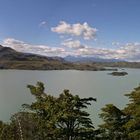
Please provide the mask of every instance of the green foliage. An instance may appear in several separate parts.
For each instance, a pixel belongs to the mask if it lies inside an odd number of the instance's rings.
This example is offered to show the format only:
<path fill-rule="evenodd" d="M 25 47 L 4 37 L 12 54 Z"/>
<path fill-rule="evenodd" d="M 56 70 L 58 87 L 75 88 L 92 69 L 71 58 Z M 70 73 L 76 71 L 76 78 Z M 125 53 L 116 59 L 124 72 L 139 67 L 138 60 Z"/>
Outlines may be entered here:
<path fill-rule="evenodd" d="M 0 140 L 139 140 L 140 138 L 140 86 L 134 89 L 131 93 L 126 95 L 129 99 L 129 104 L 122 110 L 121 110 L 112 104 L 108 104 L 101 109 L 101 114 L 99 115 L 102 119 L 104 123 L 100 125 L 98 129 L 94 130 L 93 124 L 89 116 L 90 115 L 86 110 L 91 103 L 91 101 L 95 101 L 97 100 L 91 97 L 89 98 L 81 98 L 77 95 L 72 95 L 69 90 L 65 90 L 57 97 L 55 97 L 45 93 L 45 88 L 43 83 L 37 82 L 36 86 L 32 85 L 27 86 L 30 90 L 31 94 L 35 97 L 35 101 L 30 104 L 23 104 L 24 111 L 16 113 L 11 118 L 11 122 L 7 123 L 0 121 Z"/>
<path fill-rule="evenodd" d="M 140 138 L 140 86 L 136 88 L 129 94 L 124 95 L 127 96 L 129 99 L 129 104 L 122 110 L 119 109 L 115 106 L 111 104 L 106 105 L 103 109 L 102 107 L 102 112 L 100 115 L 104 122 L 104 124 L 100 125 L 100 132 L 99 134 L 102 139 L 114 140 L 121 140 L 119 139 L 126 140 L 139 140 Z"/>
<path fill-rule="evenodd" d="M 102 114 L 101 112 L 100 116 L 103 120 L 105 123 L 99 126 L 102 131 L 103 132 L 102 137 L 107 138 L 109 140 L 115 139 L 116 140 L 116 139 L 119 140 L 123 138 L 123 140 L 125 136 L 126 138 L 125 133 L 125 129 L 123 127 L 124 123 L 125 125 L 126 118 L 125 114 L 122 111 L 112 104 L 108 104 L 103 108 L 102 109 Z"/>
<path fill-rule="evenodd" d="M 0 135 L 0 140 L 20 140 L 20 135 L 19 134 L 18 127 L 15 123 L 11 122 L 10 123 L 4 124 L 3 130 L 2 131 Z"/>
<path fill-rule="evenodd" d="M 57 118 L 58 118 L 57 123 L 56 122 L 58 128 L 60 128 L 61 133 L 65 140 L 65 138 L 66 138 L 70 140 L 76 139 L 76 137 L 79 138 L 87 138 L 84 136 L 88 136 L 85 134 L 93 133 L 93 127 L 94 129 L 91 119 L 90 120 L 89 115 L 84 109 L 85 107 L 86 109 L 89 104 L 90 106 L 90 101 L 96 100 L 92 98 L 85 98 L 81 99 L 79 96 L 75 95 L 75 96 L 70 93 L 69 90 L 64 90 L 62 94 L 61 93 L 57 100 L 57 101 L 59 105 L 58 115 Z"/>
<path fill-rule="evenodd" d="M 3 130 L 6 125 L 7 124 L 4 124 L 1 120 L 0 122 L 0 134 L 2 134 Z"/>
<path fill-rule="evenodd" d="M 31 104 L 32 105 L 25 104 L 22 106 L 30 112 L 34 113 L 37 117 L 37 119 L 39 130 L 36 134 L 39 139 L 42 140 L 49 139 L 54 140 L 52 139 L 71 140 L 83 140 L 88 138 L 89 140 L 92 138 L 93 140 L 93 136 L 94 128 L 91 120 L 89 117 L 89 113 L 86 112 L 86 108 L 90 105 L 91 105 L 90 101 L 96 101 L 96 99 L 89 97 L 91 98 L 81 98 L 77 95 L 73 95 L 68 91 L 70 90 L 64 90 L 62 94 L 60 94 L 57 98 L 47 94 L 44 92 L 45 88 L 44 89 L 44 84 L 38 81 L 36 86 L 30 85 L 26 86 L 30 89 L 31 93 L 31 94 L 35 96 L 36 101 Z"/>
<path fill-rule="evenodd" d="M 124 126 L 126 128 L 130 139 L 135 140 L 136 140 L 140 139 L 140 86 L 136 88 L 129 94 L 127 94 L 125 95 L 129 98 L 129 102 L 130 102 L 124 110 L 127 115 L 129 116 L 129 120 L 128 121 Z"/>

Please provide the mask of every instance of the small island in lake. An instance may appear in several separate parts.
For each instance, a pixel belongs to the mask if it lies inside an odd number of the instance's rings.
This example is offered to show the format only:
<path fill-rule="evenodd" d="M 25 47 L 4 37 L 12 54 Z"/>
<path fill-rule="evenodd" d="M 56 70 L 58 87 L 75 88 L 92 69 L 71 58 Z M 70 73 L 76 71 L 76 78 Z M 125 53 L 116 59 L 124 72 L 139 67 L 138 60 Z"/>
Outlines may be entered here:
<path fill-rule="evenodd" d="M 128 73 L 123 71 L 124 72 L 120 72 L 114 71 L 116 72 L 109 73 L 110 75 L 115 76 L 123 76 L 128 75 Z"/>

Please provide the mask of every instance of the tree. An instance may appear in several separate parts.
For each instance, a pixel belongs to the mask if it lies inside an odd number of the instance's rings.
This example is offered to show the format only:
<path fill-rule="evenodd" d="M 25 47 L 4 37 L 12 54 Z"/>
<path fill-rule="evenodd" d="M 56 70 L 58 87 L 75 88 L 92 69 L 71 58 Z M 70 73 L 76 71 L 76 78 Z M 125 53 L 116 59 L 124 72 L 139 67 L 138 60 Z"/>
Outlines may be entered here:
<path fill-rule="evenodd" d="M 36 86 L 30 85 L 26 86 L 30 89 L 32 95 L 35 97 L 35 101 L 30 104 L 24 104 L 23 106 L 24 110 L 13 115 L 10 122 L 6 124 L 2 122 L 0 122 L 0 139 L 3 140 L 25 140 L 23 139 L 30 140 L 93 140 L 94 138 L 95 133 L 92 121 L 89 117 L 90 114 L 86 111 L 88 105 L 91 105 L 90 101 L 96 101 L 96 99 L 89 97 L 91 98 L 81 98 L 77 95 L 72 95 L 69 90 L 64 90 L 62 94 L 61 93 L 58 97 L 54 97 L 45 93 L 45 91 L 44 84 L 40 82 L 37 82 Z"/>
<path fill-rule="evenodd" d="M 4 122 L 0 121 L 0 134 L 2 134 L 4 129 L 6 125 Z"/>
<path fill-rule="evenodd" d="M 93 128 L 94 128 L 91 120 L 89 117 L 89 113 L 88 113 L 84 110 L 86 109 L 89 104 L 90 106 L 90 101 L 96 101 L 96 99 L 92 98 L 82 98 L 82 99 L 77 95 L 75 95 L 75 96 L 70 93 L 69 90 L 64 90 L 62 94 L 61 93 L 59 97 L 57 100 L 59 108 L 59 112 L 57 117 L 58 119 L 56 124 L 58 129 L 59 127 L 62 135 L 64 140 L 67 139 L 65 140 L 89 139 L 93 138 Z"/>
<path fill-rule="evenodd" d="M 92 98 L 81 98 L 77 95 L 73 95 L 68 91 L 70 90 L 64 90 L 62 94 L 60 94 L 58 98 L 49 95 L 44 92 L 45 88 L 44 89 L 44 84 L 38 81 L 36 86 L 31 85 L 27 85 L 33 95 L 35 96 L 36 101 L 31 104 L 31 105 L 24 104 L 23 107 L 34 113 L 35 113 L 38 118 L 38 128 L 39 126 L 38 136 L 40 133 L 39 139 L 42 140 L 46 140 L 44 139 L 51 140 L 57 139 L 62 140 L 76 140 L 93 139 L 93 125 L 91 120 L 89 117 L 89 113 L 87 113 L 85 109 L 91 104 L 90 101 L 96 101 L 96 99 Z"/>
<path fill-rule="evenodd" d="M 6 131 L 7 133 L 9 129 L 10 131 L 9 127 L 10 129 L 9 125 L 1 121 L 0 122 L 0 140 L 4 140 L 4 138 L 8 138 L 7 137 Z M 12 135 L 9 135 L 11 136 L 7 136 L 12 139 Z M 10 132 L 9 134 L 11 134 Z"/>
<path fill-rule="evenodd" d="M 140 139 L 140 86 L 136 88 L 129 94 L 124 95 L 127 96 L 129 98 L 129 102 L 130 102 L 124 110 L 127 115 L 129 118 L 129 119 L 125 125 L 124 126 L 127 130 L 129 137 L 132 140 L 136 140 Z"/>
<path fill-rule="evenodd" d="M 123 140 L 127 139 L 126 132 L 123 126 L 125 124 L 127 116 L 126 118 L 126 116 L 123 111 L 122 111 L 118 108 L 112 104 L 108 104 L 103 108 L 101 109 L 102 111 L 101 115 L 100 113 L 100 118 L 102 118 L 104 122 L 105 123 L 99 126 L 101 131 L 101 135 L 104 139 L 111 140 Z"/>
<path fill-rule="evenodd" d="M 0 140 L 19 140 L 20 137 L 18 132 L 16 131 L 18 130 L 15 124 L 10 123 L 6 123 L 8 124 L 5 124 L 2 131 L 0 135 Z"/>
<path fill-rule="evenodd" d="M 31 94 L 34 95 L 35 99 L 35 103 L 34 101 L 31 105 L 27 104 L 25 104 L 22 106 L 30 112 L 34 113 L 34 116 L 36 120 L 38 128 L 38 131 L 36 132 L 36 136 L 39 140 L 43 140 L 56 139 L 57 131 L 55 124 L 56 120 L 55 114 L 56 116 L 58 112 L 56 104 L 57 104 L 56 98 L 50 95 L 46 94 L 44 90 L 45 90 L 44 85 L 42 82 L 37 82 L 36 86 L 30 85 L 26 86 L 30 89 Z"/>
<path fill-rule="evenodd" d="M 24 112 L 19 112 L 15 114 L 11 117 L 11 118 L 9 123 L 3 123 L 3 121 L 0 125 L 1 130 L 0 133 L 0 140 L 36 140 L 36 132 L 38 132 L 38 127 L 36 121 L 36 119 L 35 121 L 32 113 Z"/>

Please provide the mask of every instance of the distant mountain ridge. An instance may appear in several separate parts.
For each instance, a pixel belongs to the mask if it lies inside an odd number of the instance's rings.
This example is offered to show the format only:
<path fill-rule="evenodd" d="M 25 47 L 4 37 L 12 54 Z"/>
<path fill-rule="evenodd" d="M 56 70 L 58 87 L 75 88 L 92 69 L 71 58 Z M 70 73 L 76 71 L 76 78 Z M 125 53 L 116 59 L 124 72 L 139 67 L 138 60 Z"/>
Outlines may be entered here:
<path fill-rule="evenodd" d="M 29 53 L 18 52 L 15 50 L 9 47 L 3 47 L 1 44 L 0 47 L 0 59 L 3 60 L 15 60 L 20 61 L 41 60 L 46 60 L 50 61 L 52 60 L 61 61 L 65 62 L 63 61 L 72 62 L 88 62 L 86 63 L 93 62 L 119 62 L 122 60 L 116 59 L 105 59 L 93 57 L 89 57 L 77 56 L 72 56 L 70 55 L 63 58 L 61 57 L 51 57 L 45 56 Z"/>
<path fill-rule="evenodd" d="M 106 68 L 109 67 L 113 67 L 132 68 L 140 68 L 140 62 L 127 62 L 114 59 L 103 59 L 92 57 L 78 57 L 68 56 L 64 58 L 58 57 L 53 57 L 43 56 L 35 54 L 19 52 L 9 47 L 3 47 L 1 44 L 0 46 L 0 69 L 13 69 L 32 70 L 72 70 L 70 69 L 79 70 L 88 70 L 92 71 L 103 70 L 108 70 L 117 69 L 115 68 Z"/>
<path fill-rule="evenodd" d="M 79 64 L 68 62 L 66 62 L 63 58 L 59 57 L 51 57 L 43 56 L 35 54 L 28 53 L 18 52 L 15 50 L 9 47 L 4 47 L 0 45 L 0 69 L 14 69 L 31 70 L 65 70 L 69 69 L 82 70 L 107 70 L 101 67 L 98 67 L 94 65 Z"/>
<path fill-rule="evenodd" d="M 69 55 L 69 56 L 64 57 L 65 60 L 69 62 L 119 62 L 124 60 L 116 59 L 106 59 L 94 57 L 89 57 L 77 56 L 73 56 Z"/>

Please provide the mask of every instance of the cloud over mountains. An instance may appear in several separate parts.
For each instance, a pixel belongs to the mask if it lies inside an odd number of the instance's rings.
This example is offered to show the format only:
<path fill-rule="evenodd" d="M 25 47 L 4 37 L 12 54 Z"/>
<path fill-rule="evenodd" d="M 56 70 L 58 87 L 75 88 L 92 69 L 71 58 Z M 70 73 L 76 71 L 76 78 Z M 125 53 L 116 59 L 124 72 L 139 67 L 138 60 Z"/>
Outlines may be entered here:
<path fill-rule="evenodd" d="M 109 59 L 121 59 L 131 61 L 140 61 L 140 43 L 128 43 L 121 46 L 116 49 L 108 48 L 100 48 L 89 46 L 83 44 L 82 45 L 80 41 L 76 40 L 67 40 L 61 43 L 61 47 L 55 47 L 44 45 L 34 45 L 18 40 L 12 38 L 8 38 L 3 41 L 3 45 L 6 46 L 10 47 L 18 51 L 23 52 L 33 53 L 42 55 L 51 56 L 65 56 L 69 55 L 80 56 L 78 55 L 86 56 L 90 56 L 102 58 Z"/>
<path fill-rule="evenodd" d="M 65 51 L 64 48 L 50 47 L 46 45 L 33 45 L 28 43 L 22 42 L 24 41 L 17 40 L 13 38 L 8 38 L 3 41 L 3 45 L 6 46 L 10 47 L 20 52 L 33 53 L 47 56 L 51 56 L 56 55 L 56 56 L 59 55 L 63 55 L 61 54 Z"/>

